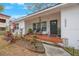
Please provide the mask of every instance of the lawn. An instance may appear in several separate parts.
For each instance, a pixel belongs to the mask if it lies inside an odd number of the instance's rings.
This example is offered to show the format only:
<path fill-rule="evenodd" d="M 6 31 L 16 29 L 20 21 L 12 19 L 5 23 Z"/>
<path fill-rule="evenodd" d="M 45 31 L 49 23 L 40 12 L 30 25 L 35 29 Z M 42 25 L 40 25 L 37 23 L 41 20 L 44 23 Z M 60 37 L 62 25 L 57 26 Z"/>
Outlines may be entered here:
<path fill-rule="evenodd" d="M 63 48 L 73 56 L 79 56 L 79 50 L 73 48 L 67 47 Z"/>
<path fill-rule="evenodd" d="M 0 31 L 0 35 L 3 35 L 5 32 L 6 31 Z"/>

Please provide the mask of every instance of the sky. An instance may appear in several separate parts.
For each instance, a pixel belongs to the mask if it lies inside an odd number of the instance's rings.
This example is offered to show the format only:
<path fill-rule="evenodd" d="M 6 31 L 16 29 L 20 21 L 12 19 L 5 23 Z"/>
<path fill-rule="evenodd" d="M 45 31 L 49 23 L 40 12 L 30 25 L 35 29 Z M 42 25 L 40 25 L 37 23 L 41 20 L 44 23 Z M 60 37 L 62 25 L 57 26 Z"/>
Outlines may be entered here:
<path fill-rule="evenodd" d="M 43 3 L 39 4 L 31 3 L 0 3 L 0 7 L 2 5 L 4 8 L 4 10 L 0 12 L 1 13 L 7 15 L 12 17 L 10 18 L 16 19 L 27 15 L 35 12 L 46 8 L 52 6 L 56 5 L 57 4 L 59 3 Z M 36 5 L 36 6 L 35 7 L 35 5 Z"/>
<path fill-rule="evenodd" d="M 11 16 L 11 17 L 16 19 L 17 18 L 24 16 L 33 12 L 33 10 L 28 9 L 31 7 L 28 5 L 31 5 L 31 3 L 23 4 L 25 3 L 0 3 L 0 5 L 4 6 L 4 10 L 1 12 L 0 13 Z"/>

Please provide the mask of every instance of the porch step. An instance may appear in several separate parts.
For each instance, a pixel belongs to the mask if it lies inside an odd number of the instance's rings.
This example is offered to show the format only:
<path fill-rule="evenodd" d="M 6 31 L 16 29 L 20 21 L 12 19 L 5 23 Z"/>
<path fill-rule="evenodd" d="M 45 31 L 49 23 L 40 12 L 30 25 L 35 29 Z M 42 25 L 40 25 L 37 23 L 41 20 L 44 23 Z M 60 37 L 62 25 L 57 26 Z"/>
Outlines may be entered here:
<path fill-rule="evenodd" d="M 42 43 L 53 46 L 63 47 L 65 45 L 62 43 L 57 43 L 57 44 L 52 42 L 41 40 L 40 40 Z"/>
<path fill-rule="evenodd" d="M 49 45 L 45 44 L 43 44 L 44 48 L 45 48 L 45 52 L 47 56 L 70 56 L 70 54 L 63 49 L 59 47 Z"/>

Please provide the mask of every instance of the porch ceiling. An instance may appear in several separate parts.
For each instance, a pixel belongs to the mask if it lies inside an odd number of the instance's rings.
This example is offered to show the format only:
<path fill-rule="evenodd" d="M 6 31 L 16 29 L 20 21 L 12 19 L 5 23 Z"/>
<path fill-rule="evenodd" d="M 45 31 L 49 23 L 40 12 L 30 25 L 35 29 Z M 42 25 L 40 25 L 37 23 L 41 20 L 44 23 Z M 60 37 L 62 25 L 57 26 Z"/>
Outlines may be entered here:
<path fill-rule="evenodd" d="M 33 14 L 26 16 L 25 16 L 21 18 L 19 18 L 20 20 L 19 21 L 24 19 L 25 20 L 26 20 L 38 17 L 44 16 L 49 14 L 53 14 L 59 12 L 61 12 L 61 9 L 64 8 L 75 5 L 78 5 L 74 3 L 75 4 L 71 3 L 64 3 L 66 4 L 61 4 L 57 6 L 53 7 L 47 9 Z"/>
<path fill-rule="evenodd" d="M 61 6 L 53 7 L 55 8 L 50 8 L 46 10 L 39 12 L 38 12 L 35 14 L 29 16 L 29 15 L 25 18 L 29 19 L 39 17 L 45 16 L 45 15 L 57 13 L 61 12 L 62 7 L 63 8 L 66 8 L 72 6 L 70 7 L 77 5 L 79 5 L 79 4 L 74 4 L 76 3 L 72 4 L 74 3 L 69 3 L 62 5 L 61 3 Z"/>
<path fill-rule="evenodd" d="M 46 12 L 39 13 L 29 17 L 26 18 L 29 19 L 40 17 L 50 14 L 59 13 L 60 12 L 60 8 L 54 8 L 56 9 L 51 10 L 53 9 L 49 10 L 45 11 Z"/>

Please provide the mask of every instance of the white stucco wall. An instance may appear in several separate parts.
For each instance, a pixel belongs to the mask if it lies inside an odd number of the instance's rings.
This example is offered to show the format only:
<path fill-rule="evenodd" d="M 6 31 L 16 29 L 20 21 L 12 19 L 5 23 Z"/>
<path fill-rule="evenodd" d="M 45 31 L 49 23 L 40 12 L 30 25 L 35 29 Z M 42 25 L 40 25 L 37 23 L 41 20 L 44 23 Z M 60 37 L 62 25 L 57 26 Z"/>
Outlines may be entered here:
<path fill-rule="evenodd" d="M 26 32 L 25 31 L 25 22 L 24 21 L 21 21 L 17 22 L 19 25 L 19 30 L 18 28 L 15 32 L 19 34 L 20 36 L 22 34 L 23 36 Z M 22 32 L 21 34 L 21 30 L 22 28 Z"/>
<path fill-rule="evenodd" d="M 61 36 L 62 38 L 67 38 L 68 39 L 68 46 L 75 47 L 75 48 L 79 48 L 79 5 L 78 6 L 76 5 L 77 6 L 67 7 L 67 8 L 64 8 L 61 10 Z M 66 26 L 65 26 L 65 23 L 66 23 Z M 65 21 L 66 21 L 66 22 Z"/>

